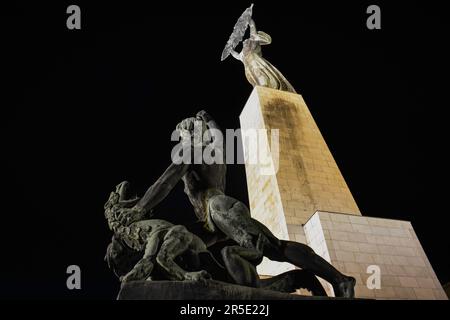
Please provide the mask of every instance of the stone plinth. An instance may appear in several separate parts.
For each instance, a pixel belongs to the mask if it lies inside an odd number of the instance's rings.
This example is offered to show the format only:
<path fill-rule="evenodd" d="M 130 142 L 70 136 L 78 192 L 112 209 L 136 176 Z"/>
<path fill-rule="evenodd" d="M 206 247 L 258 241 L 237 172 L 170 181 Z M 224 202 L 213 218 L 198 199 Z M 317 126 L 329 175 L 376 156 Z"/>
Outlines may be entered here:
<path fill-rule="evenodd" d="M 362 217 L 353 197 L 308 108 L 300 95 L 262 87 L 255 87 L 240 117 L 244 151 L 248 155 L 252 149 L 252 145 L 248 143 L 248 129 L 267 130 L 265 135 L 260 136 L 257 144 L 260 149 L 269 153 L 270 164 L 275 170 L 269 175 L 266 161 L 252 162 L 251 156 L 246 158 L 246 173 L 251 213 L 254 218 L 262 222 L 278 237 L 282 239 L 306 243 L 341 272 L 355 277 L 357 281 L 356 294 L 357 298 L 398 299 L 447 299 L 445 294 L 430 264 L 410 223 L 396 220 Z M 265 260 L 257 269 L 261 275 L 276 275 L 294 267 Z M 378 266 L 381 274 L 381 289 L 370 290 L 367 285 L 368 266 Z M 271 130 L 279 130 L 279 142 L 278 149 L 273 143 Z M 334 295 L 332 288 L 328 283 L 322 281 L 329 295 Z"/>
<path fill-rule="evenodd" d="M 123 285 L 118 296 L 118 300 L 322 300 L 335 299 L 337 298 L 319 297 L 303 296 L 292 294 L 282 293 L 274 291 L 247 287 L 230 284 L 216 281 L 209 280 L 204 282 L 182 281 L 142 281 L 130 282 Z"/>
<path fill-rule="evenodd" d="M 337 213 L 323 212 L 317 212 L 304 226 L 308 244 L 320 255 L 343 273 L 355 277 L 357 281 L 356 290 L 356 297 L 360 298 L 391 299 L 447 299 L 444 291 L 436 276 L 416 235 L 410 222 L 406 221 L 357 216 Z M 367 285 L 367 278 L 373 274 L 368 272 L 368 266 L 378 266 L 380 271 L 381 288 L 370 290 Z M 332 294 L 332 287 L 328 285 L 327 294 Z"/>
<path fill-rule="evenodd" d="M 248 143 L 248 130 L 257 129 L 264 129 L 268 132 L 258 142 L 258 147 L 269 148 L 273 167 L 279 170 L 274 174 L 268 174 L 263 162 L 253 163 L 246 157 L 246 172 L 249 196 L 250 208 L 252 216 L 264 224 L 280 239 L 291 240 L 306 243 L 303 226 L 317 210 L 350 213 L 356 215 L 361 215 L 359 210 L 336 163 L 303 99 L 300 95 L 263 87 L 255 87 L 240 117 L 244 152 L 248 154 L 251 148 Z M 293 268 L 289 265 L 265 261 L 257 269 L 263 275 L 275 275 Z M 273 129 L 279 129 L 279 154 L 270 142 Z"/>

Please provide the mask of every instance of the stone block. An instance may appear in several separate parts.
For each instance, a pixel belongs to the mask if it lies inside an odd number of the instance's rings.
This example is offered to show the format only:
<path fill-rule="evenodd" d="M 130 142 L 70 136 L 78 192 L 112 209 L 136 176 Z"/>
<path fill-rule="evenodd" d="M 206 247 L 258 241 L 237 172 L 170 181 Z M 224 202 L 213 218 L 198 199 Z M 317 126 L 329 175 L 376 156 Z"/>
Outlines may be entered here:
<path fill-rule="evenodd" d="M 336 298 L 304 296 L 274 291 L 241 286 L 215 281 L 209 280 L 207 281 L 142 281 L 130 282 L 123 285 L 118 296 L 117 300 L 214 300 L 311 300 L 321 300 L 338 299 Z"/>
<path fill-rule="evenodd" d="M 358 275 L 357 293 L 362 297 L 373 297 L 383 299 L 400 299 L 441 298 L 443 291 L 414 231 L 410 222 L 388 219 L 362 216 L 345 181 L 308 108 L 300 95 L 262 87 L 255 87 L 240 116 L 241 128 L 245 131 L 251 129 L 266 130 L 262 137 L 262 145 L 269 151 L 270 130 L 279 129 L 279 154 L 269 154 L 269 165 L 278 166 L 278 171 L 264 175 L 264 164 L 245 163 L 251 215 L 269 228 L 277 238 L 306 243 L 325 259 L 330 262 L 339 270 Z M 366 268 L 373 264 L 379 266 L 384 277 L 384 285 L 381 290 L 368 290 L 363 282 L 367 277 Z M 260 274 L 274 275 L 295 268 L 288 264 L 281 264 L 264 259 L 258 270 Z M 244 143 L 244 154 L 252 147 Z"/>
<path fill-rule="evenodd" d="M 415 294 L 418 300 L 435 300 L 436 298 L 432 289 L 420 288 L 414 288 Z"/>

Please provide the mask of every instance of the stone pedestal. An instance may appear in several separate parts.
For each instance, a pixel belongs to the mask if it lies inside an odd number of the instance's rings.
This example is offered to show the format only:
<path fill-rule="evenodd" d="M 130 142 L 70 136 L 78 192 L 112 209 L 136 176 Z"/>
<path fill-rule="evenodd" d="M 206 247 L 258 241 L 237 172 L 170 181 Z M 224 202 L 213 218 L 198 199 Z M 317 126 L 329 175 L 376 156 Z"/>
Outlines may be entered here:
<path fill-rule="evenodd" d="M 250 207 L 252 216 L 263 223 L 280 239 L 290 240 L 307 243 L 302 225 L 306 223 L 315 212 L 319 210 L 335 212 L 344 212 L 360 216 L 360 212 L 335 161 L 302 97 L 297 94 L 276 90 L 264 87 L 255 87 L 249 99 L 240 116 L 244 153 L 248 155 L 254 146 L 249 145 L 252 130 L 266 130 L 266 134 L 259 136 L 258 144 L 256 149 L 268 148 L 270 159 L 277 173 L 268 175 L 263 158 L 255 163 L 246 158 L 246 170 Z M 291 265 L 272 262 L 265 259 L 258 269 L 261 274 L 268 275 L 274 275 L 292 269 Z M 271 139 L 273 130 L 278 130 L 279 136 L 279 147 L 275 149 Z"/>
<path fill-rule="evenodd" d="M 274 173 L 268 174 L 265 163 L 250 161 L 250 157 L 246 157 L 246 172 L 251 213 L 254 218 L 262 222 L 278 237 L 282 239 L 306 243 L 343 273 L 353 275 L 357 280 L 356 293 L 358 298 L 404 299 L 446 299 L 445 294 L 409 222 L 366 217 L 362 217 L 357 205 L 336 163 L 301 95 L 262 87 L 255 87 L 240 117 L 244 152 L 247 156 L 254 147 L 249 142 L 249 131 L 266 130 L 265 134 L 259 137 L 257 148 L 267 150 Z M 265 259 L 258 269 L 259 274 L 269 276 L 279 274 L 294 267 Z M 368 266 L 378 266 L 381 273 L 381 289 L 370 290 L 366 284 Z M 272 139 L 272 130 L 278 130 L 279 138 L 279 145 L 274 145 Z M 332 288 L 322 279 L 329 295 L 334 295 Z"/>
<path fill-rule="evenodd" d="M 416 235 L 410 222 L 397 220 L 358 216 L 327 212 L 316 212 L 304 227 L 308 245 L 312 247 L 315 251 L 339 270 L 345 274 L 355 277 L 357 281 L 355 293 L 357 298 L 394 299 L 447 299 L 442 287 L 437 278 Z M 380 287 L 370 290 L 367 281 L 372 274 L 373 265 L 380 271 Z M 331 286 L 327 285 L 327 293 L 332 294 Z"/>
<path fill-rule="evenodd" d="M 274 291 L 247 287 L 230 284 L 217 281 L 208 280 L 199 282 L 189 281 L 139 281 L 127 283 L 122 286 L 117 299 L 120 300 L 244 300 L 327 300 L 334 298 L 303 296 L 292 294 L 282 293 Z"/>

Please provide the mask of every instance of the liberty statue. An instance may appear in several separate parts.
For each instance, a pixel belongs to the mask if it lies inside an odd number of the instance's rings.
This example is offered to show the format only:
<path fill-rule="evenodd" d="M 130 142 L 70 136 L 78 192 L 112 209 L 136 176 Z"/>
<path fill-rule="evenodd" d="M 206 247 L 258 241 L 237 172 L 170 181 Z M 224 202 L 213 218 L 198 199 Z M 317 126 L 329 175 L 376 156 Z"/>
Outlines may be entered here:
<path fill-rule="evenodd" d="M 252 17 L 252 13 L 253 3 L 241 16 L 235 26 L 232 34 L 222 54 L 221 60 L 224 61 L 230 54 L 236 59 L 240 61 L 244 64 L 246 79 L 254 86 L 261 86 L 296 93 L 295 89 L 276 67 L 262 57 L 261 46 L 271 44 L 271 37 L 267 34 L 261 31 L 257 31 L 255 23 Z M 250 27 L 250 37 L 242 42 L 243 38 L 248 27 Z M 243 46 L 240 53 L 234 51 L 241 41 Z"/>

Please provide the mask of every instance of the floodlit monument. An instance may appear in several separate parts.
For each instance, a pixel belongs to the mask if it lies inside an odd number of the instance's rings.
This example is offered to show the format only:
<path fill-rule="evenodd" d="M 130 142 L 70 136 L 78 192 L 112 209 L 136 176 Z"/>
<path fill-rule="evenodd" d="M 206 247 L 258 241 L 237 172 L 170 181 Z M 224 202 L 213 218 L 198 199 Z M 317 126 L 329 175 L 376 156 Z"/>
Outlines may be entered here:
<path fill-rule="evenodd" d="M 355 201 L 303 99 L 278 69 L 262 57 L 261 47 L 272 43 L 269 35 L 257 29 L 252 17 L 252 5 L 239 18 L 222 54 L 222 61 L 231 56 L 243 63 L 246 77 L 254 88 L 240 116 L 241 128 L 244 132 L 265 130 L 266 134 L 257 138 L 256 145 L 268 154 L 269 170 L 266 163 L 245 156 L 250 209 L 238 199 L 228 196 L 225 189 L 226 173 L 225 151 L 222 144 L 223 134 L 215 120 L 205 111 L 198 112 L 194 117 L 186 118 L 177 125 L 175 131 L 181 139 L 180 148 L 172 153 L 172 162 L 164 173 L 148 189 L 142 197 L 130 197 L 127 182 L 119 183 L 104 206 L 107 223 L 114 235 L 105 257 L 109 266 L 122 283 L 119 299 L 259 299 L 327 299 L 326 296 L 347 299 L 359 298 L 442 299 L 446 296 L 409 222 L 366 217 L 362 216 Z M 154 209 L 181 181 L 197 218 L 181 226 L 154 217 Z M 196 149 L 202 156 L 209 150 L 216 162 L 195 159 Z M 276 147 L 266 133 L 278 129 L 279 143 Z M 244 153 L 249 155 L 255 146 L 255 141 L 248 143 L 243 136 Z M 220 246 L 220 253 L 215 255 L 209 249 L 213 246 Z M 242 50 L 239 54 L 235 49 L 242 41 Z M 244 40 L 248 28 L 251 34 Z"/>
<path fill-rule="evenodd" d="M 253 128 L 273 130 L 278 128 L 280 137 L 278 161 L 279 169 L 275 175 L 261 175 L 259 164 L 246 164 L 246 171 L 251 215 L 267 226 L 277 237 L 305 243 L 344 274 L 351 275 L 356 279 L 355 296 L 359 298 L 400 299 L 447 299 L 434 271 L 427 258 L 410 222 L 362 216 L 360 211 L 339 169 L 302 97 L 297 94 L 256 86 L 240 116 L 242 130 Z M 293 269 L 292 265 L 278 263 L 265 259 L 258 269 L 261 275 L 271 276 Z M 373 271 L 371 266 L 379 266 L 380 288 L 368 289 L 367 281 Z M 327 283 L 323 282 L 328 294 L 333 295 L 332 289 Z"/>
<path fill-rule="evenodd" d="M 317 253 L 343 273 L 356 279 L 355 296 L 359 298 L 400 299 L 448 299 L 435 274 L 416 235 L 410 222 L 397 220 L 368 217 L 362 215 L 343 177 L 302 96 L 298 94 L 280 72 L 261 56 L 261 46 L 270 43 L 268 34 L 256 31 L 255 24 L 251 21 L 251 40 L 245 40 L 241 54 L 232 52 L 233 56 L 244 63 L 247 78 L 254 88 L 240 116 L 241 130 L 266 129 L 268 134 L 273 130 L 279 130 L 279 145 L 273 155 L 273 162 L 278 169 L 275 175 L 262 174 L 262 164 L 246 162 L 246 172 L 251 215 L 264 224 L 279 238 L 308 244 Z M 270 276 L 293 269 L 292 265 L 270 261 L 266 257 L 257 270 L 261 275 Z M 333 288 L 322 280 L 328 295 L 334 296 Z M 378 288 L 371 286 L 372 278 L 367 278 L 379 276 Z M 263 145 L 270 145 L 270 138 L 266 135 L 263 142 L 257 142 Z M 243 137 L 244 153 L 246 148 L 245 137 Z"/>

